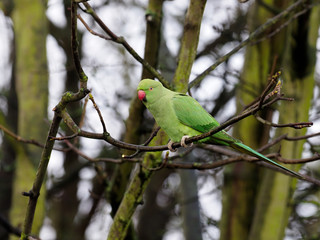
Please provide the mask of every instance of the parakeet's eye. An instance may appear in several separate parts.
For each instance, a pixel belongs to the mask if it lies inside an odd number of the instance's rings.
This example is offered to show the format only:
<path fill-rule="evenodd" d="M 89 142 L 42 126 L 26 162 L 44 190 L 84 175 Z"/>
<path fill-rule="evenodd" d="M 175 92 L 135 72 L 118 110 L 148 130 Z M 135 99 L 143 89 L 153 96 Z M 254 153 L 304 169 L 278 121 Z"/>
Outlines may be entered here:
<path fill-rule="evenodd" d="M 153 87 L 150 87 L 149 90 L 152 91 L 153 89 Z"/>

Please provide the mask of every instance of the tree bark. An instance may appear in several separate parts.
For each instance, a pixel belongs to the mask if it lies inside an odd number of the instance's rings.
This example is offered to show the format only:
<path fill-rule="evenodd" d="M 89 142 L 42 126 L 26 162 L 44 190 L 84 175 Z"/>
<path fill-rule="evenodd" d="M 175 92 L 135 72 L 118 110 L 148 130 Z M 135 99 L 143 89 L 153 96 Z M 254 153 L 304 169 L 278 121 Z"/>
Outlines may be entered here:
<path fill-rule="evenodd" d="M 18 135 L 27 139 L 34 139 L 40 142 L 44 142 L 48 128 L 44 121 L 47 117 L 48 95 L 48 76 L 46 50 L 47 25 L 47 21 L 45 13 L 46 9 L 45 3 L 37 0 L 27 1 L 18 0 L 14 2 L 13 19 L 15 36 L 16 56 L 16 88 L 18 100 Z M 14 225 L 21 225 L 23 221 L 26 204 L 28 199 L 21 196 L 21 192 L 28 192 L 32 185 L 33 179 L 35 175 L 35 168 L 39 161 L 41 154 L 41 149 L 36 146 L 25 146 L 25 151 L 19 151 L 17 154 L 17 161 L 15 173 L 13 200 L 13 208 L 11 212 L 11 220 Z M 37 217 L 33 228 L 35 233 L 38 233 L 44 216 L 44 195 L 40 196 L 41 201 L 37 209 Z"/>
<path fill-rule="evenodd" d="M 282 91 L 288 97 L 293 97 L 297 100 L 293 102 L 282 102 L 278 110 L 280 114 L 279 123 L 307 121 L 310 102 L 312 98 L 313 84 L 312 78 L 315 64 L 312 60 L 316 57 L 305 53 L 317 43 L 313 28 L 318 29 L 319 22 L 310 24 L 306 19 L 310 12 L 301 16 L 295 21 L 275 35 L 257 44 L 247 48 L 244 69 L 242 76 L 243 81 L 237 91 L 238 102 L 249 103 L 258 95 L 249 95 L 253 93 L 259 94 L 267 83 L 268 76 L 282 68 L 283 87 Z M 292 197 L 295 186 L 296 180 L 280 173 L 255 167 L 251 164 L 240 163 L 225 170 L 225 183 L 223 187 L 223 210 L 221 234 L 221 239 L 283 239 L 292 207 Z M 266 143 L 269 138 L 269 129 L 258 123 L 252 116 L 237 124 L 234 131 L 236 136 L 249 146 L 256 148 Z M 257 2 L 251 8 L 249 17 L 250 25 L 253 30 L 272 16 L 272 12 Z M 300 158 L 301 156 L 303 142 L 281 142 L 281 152 L 285 158 Z M 290 5 L 293 1 L 270 1 L 269 6 L 275 9 L 284 9 Z M 287 133 L 291 136 L 302 135 L 301 131 L 294 129 L 282 128 L 277 130 L 277 135 Z M 258 114 L 271 122 L 273 113 L 270 109 Z M 306 50 L 299 53 L 297 57 L 292 56 L 294 51 L 291 43 L 295 43 L 298 49 L 303 48 Z M 305 69 L 300 70 L 295 63 L 296 59 L 308 64 Z M 285 21 L 281 21 L 271 29 L 271 33 L 281 26 Z M 305 42 L 293 37 L 293 33 L 299 36 L 305 36 Z M 296 71 L 306 73 L 301 76 L 297 76 Z M 242 176 L 240 182 L 238 177 L 234 178 L 234 174 Z M 292 166 L 291 169 L 298 170 L 298 166 Z M 307 58 L 301 60 L 306 54 Z M 279 146 L 273 150 L 278 151 Z M 239 105 L 238 109 L 244 107 Z"/>
<path fill-rule="evenodd" d="M 313 93 L 314 83 L 315 57 L 315 52 L 310 50 L 316 48 L 317 35 L 320 21 L 319 16 L 320 12 L 320 8 L 316 7 L 306 13 L 294 21 L 291 28 L 286 30 L 282 45 L 285 50 L 282 58 L 283 74 L 283 91 L 286 95 L 295 99 L 293 102 L 282 102 L 277 110 L 280 112 L 279 123 L 290 122 L 307 122 Z M 285 234 L 285 230 L 288 224 L 293 204 L 293 195 L 297 180 L 279 173 L 268 171 L 263 177 L 259 194 L 257 200 L 256 210 L 249 240 L 258 239 L 266 240 L 271 238 L 280 240 L 284 238 Z M 301 158 L 304 141 L 286 141 L 281 143 L 281 155 L 285 158 L 292 159 Z M 292 137 L 305 134 L 307 129 L 297 130 L 292 128 L 288 129 L 278 128 L 275 135 L 287 134 Z M 293 165 L 289 167 L 297 172 L 300 167 L 300 165 Z M 274 43 L 281 44 L 280 40 Z"/>

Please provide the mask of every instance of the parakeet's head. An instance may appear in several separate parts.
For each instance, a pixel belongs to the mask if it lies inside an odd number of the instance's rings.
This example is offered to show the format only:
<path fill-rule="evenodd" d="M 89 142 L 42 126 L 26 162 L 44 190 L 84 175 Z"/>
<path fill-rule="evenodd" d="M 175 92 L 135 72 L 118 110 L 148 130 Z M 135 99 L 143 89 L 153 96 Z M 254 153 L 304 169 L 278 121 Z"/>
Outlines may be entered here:
<path fill-rule="evenodd" d="M 163 89 L 163 85 L 161 83 L 151 79 L 143 79 L 145 80 L 141 80 L 137 88 L 138 94 L 139 99 L 145 103 L 151 103 L 159 98 Z"/>

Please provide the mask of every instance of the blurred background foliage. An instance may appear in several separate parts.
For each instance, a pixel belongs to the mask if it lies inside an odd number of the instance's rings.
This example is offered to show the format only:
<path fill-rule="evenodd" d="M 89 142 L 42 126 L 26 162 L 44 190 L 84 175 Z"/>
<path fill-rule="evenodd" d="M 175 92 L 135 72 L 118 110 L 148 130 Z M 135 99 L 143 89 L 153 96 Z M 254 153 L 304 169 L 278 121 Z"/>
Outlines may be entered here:
<path fill-rule="evenodd" d="M 126 239 L 267 239 L 320 239 L 319 187 L 307 182 L 301 182 L 284 175 L 251 163 L 240 162 L 227 166 L 204 171 L 161 169 L 153 174 L 143 197 L 143 203 L 135 212 Z M 305 5 L 285 19 L 277 23 L 248 45 L 225 61 L 205 78 L 200 84 L 191 89 L 191 93 L 219 122 L 223 122 L 240 111 L 261 94 L 271 74 L 282 69 L 283 91 L 287 97 L 295 97 L 295 102 L 281 102 L 259 113 L 265 120 L 282 123 L 313 121 L 315 126 L 307 130 L 276 129 L 258 122 L 253 116 L 236 124 L 232 130 L 234 135 L 254 148 L 259 148 L 284 133 L 292 137 L 319 131 L 320 102 L 319 97 L 320 72 L 319 51 L 319 34 L 320 12 L 319 1 L 307 1 Z M 31 0 L 1 0 L 0 31 L 1 36 L 0 57 L 0 124 L 22 138 L 44 143 L 53 114 L 52 109 L 59 101 L 63 92 L 68 91 L 76 92 L 79 87 L 78 77 L 73 64 L 71 45 L 70 1 L 54 0 L 45 1 Z M 110 226 L 136 167 L 133 163 L 116 164 L 108 162 L 92 163 L 80 156 L 61 141 L 56 143 L 49 165 L 46 183 L 40 198 L 34 223 L 33 233 L 43 239 L 84 239 L 93 240 L 106 239 Z M 155 121 L 137 100 L 135 90 L 140 78 L 153 77 L 122 46 L 90 34 L 82 24 L 78 22 L 79 46 L 82 66 L 89 78 L 88 85 L 103 115 L 108 130 L 113 137 L 131 143 L 143 143 L 152 131 Z M 168 80 L 173 79 L 179 62 L 179 55 L 189 1 L 93 0 L 89 2 L 103 21 L 114 33 L 125 38 L 129 44 Z M 202 20 L 196 56 L 190 73 L 190 81 L 248 37 L 251 32 L 295 2 L 287 0 L 249 1 L 245 3 L 209 0 L 206 5 Z M 19 142 L 1 131 L 0 140 L 0 239 L 17 239 L 14 233 L 22 228 L 27 201 L 21 194 L 31 189 L 42 148 Z M 87 131 L 101 132 L 101 125 L 92 104 L 84 100 L 68 105 L 68 111 L 77 124 Z M 98 140 L 77 138 L 69 141 L 90 157 L 119 158 L 126 152 Z M 295 159 L 311 156 L 319 151 L 320 138 L 311 138 L 305 141 L 293 142 L 281 142 L 281 154 L 284 158 Z M 180 160 L 194 162 L 219 161 L 223 156 L 201 149 L 196 149 Z M 291 167 L 316 178 L 320 179 L 319 162 Z M 102 33 L 92 19 L 79 9 L 79 13 L 94 31 Z M 158 14 L 163 18 L 154 25 L 148 25 L 149 14 Z M 59 132 L 60 136 L 72 135 L 69 129 L 62 124 Z M 156 2 L 155 10 L 150 10 L 150 2 Z M 273 152 L 279 151 L 280 145 L 275 145 Z"/>

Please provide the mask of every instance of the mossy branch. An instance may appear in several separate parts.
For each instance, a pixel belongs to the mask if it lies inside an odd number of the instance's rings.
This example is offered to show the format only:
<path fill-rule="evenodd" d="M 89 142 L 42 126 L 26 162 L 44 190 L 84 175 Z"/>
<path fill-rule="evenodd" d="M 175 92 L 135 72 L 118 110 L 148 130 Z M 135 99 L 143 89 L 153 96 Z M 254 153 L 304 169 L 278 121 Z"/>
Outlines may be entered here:
<path fill-rule="evenodd" d="M 128 187 L 128 182 L 132 169 L 132 164 L 124 164 L 118 168 L 116 175 L 117 179 L 115 184 L 110 187 L 116 196 L 111 201 L 113 202 L 112 206 L 119 206 L 118 209 L 113 209 L 116 211 L 113 224 L 111 226 L 108 237 L 110 239 L 120 239 L 124 237 L 131 223 L 132 216 L 143 194 L 152 174 L 147 169 L 141 169 L 135 172 Z M 145 63 L 156 69 L 158 62 L 161 35 L 162 15 L 163 0 L 150 0 L 148 6 L 145 17 L 146 23 L 146 37 L 144 59 Z M 126 121 L 126 134 L 124 138 L 125 142 L 138 143 L 141 137 L 141 126 L 143 119 L 143 113 L 145 108 L 136 96 L 132 101 L 129 110 L 129 116 Z M 141 79 L 148 78 L 154 78 L 155 76 L 147 65 L 142 62 L 143 68 L 141 76 Z M 150 153 L 145 156 L 145 158 L 158 158 L 162 153 Z M 125 151 L 124 154 L 131 154 L 133 151 Z M 165 82 L 165 83 L 168 87 L 169 83 Z"/>
<path fill-rule="evenodd" d="M 72 1 L 71 14 L 72 27 L 71 29 L 73 57 L 75 66 L 80 79 L 80 90 L 76 93 L 67 92 L 63 96 L 60 101 L 54 109 L 54 117 L 52 122 L 50 128 L 46 141 L 45 145 L 42 152 L 36 175 L 32 188 L 25 196 L 29 196 L 29 202 L 28 204 L 24 221 L 23 231 L 21 234 L 21 240 L 27 240 L 31 232 L 32 228 L 33 221 L 38 199 L 42 185 L 43 185 L 48 165 L 55 141 L 52 137 L 56 136 L 62 119 L 61 115 L 65 110 L 67 104 L 71 102 L 78 101 L 85 97 L 89 92 L 87 88 L 87 81 L 88 79 L 83 70 L 80 63 L 80 59 L 78 51 L 77 34 L 76 36 L 77 28 L 77 14 L 77 4 Z"/>
<path fill-rule="evenodd" d="M 186 92 L 191 71 L 196 56 L 199 39 L 200 29 L 203 15 L 206 3 L 206 0 L 191 0 L 188 9 L 184 24 L 184 28 L 178 60 L 178 64 L 173 81 L 176 90 L 180 92 Z"/>

